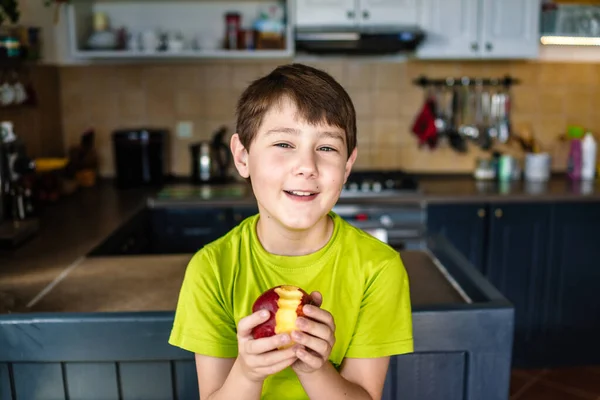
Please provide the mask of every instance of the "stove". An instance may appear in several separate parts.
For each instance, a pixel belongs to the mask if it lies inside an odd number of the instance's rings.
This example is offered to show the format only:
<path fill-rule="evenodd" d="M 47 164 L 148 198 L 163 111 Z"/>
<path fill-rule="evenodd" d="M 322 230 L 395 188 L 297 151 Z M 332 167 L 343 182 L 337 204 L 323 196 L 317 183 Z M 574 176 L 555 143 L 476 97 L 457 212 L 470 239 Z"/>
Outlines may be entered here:
<path fill-rule="evenodd" d="M 341 198 L 360 197 L 381 197 L 394 196 L 406 194 L 414 194 L 419 192 L 419 186 L 416 178 L 403 171 L 353 171 L 350 175 L 341 193 Z"/>

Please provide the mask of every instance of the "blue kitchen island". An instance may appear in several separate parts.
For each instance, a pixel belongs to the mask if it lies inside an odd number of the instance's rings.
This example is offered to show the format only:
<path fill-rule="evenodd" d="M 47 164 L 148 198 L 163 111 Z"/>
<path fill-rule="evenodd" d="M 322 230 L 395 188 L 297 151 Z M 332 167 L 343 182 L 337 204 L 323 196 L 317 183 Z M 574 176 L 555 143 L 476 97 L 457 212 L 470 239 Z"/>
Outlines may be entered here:
<path fill-rule="evenodd" d="M 109 399 L 199 399 L 193 354 L 171 346 L 167 342 L 173 320 L 178 292 L 190 254 L 175 255 L 154 255 L 87 257 L 71 268 L 62 279 L 34 304 L 26 309 L 0 315 L 0 400 Z M 430 236 L 424 249 L 400 251 L 411 281 L 415 353 L 393 357 L 386 381 L 384 400 L 461 399 L 503 400 L 508 399 L 514 314 L 512 305 L 478 272 L 476 268 L 442 236 Z"/>

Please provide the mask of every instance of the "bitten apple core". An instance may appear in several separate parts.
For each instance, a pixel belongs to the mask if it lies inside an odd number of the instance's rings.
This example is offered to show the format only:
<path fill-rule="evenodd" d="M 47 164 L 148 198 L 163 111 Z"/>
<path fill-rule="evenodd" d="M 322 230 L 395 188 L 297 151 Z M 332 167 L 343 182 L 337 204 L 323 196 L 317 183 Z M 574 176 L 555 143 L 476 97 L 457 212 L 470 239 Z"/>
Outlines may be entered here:
<path fill-rule="evenodd" d="M 291 285 L 281 285 L 270 289 L 266 291 L 257 298 L 252 307 L 252 312 L 256 312 L 263 309 L 268 310 L 270 314 L 269 319 L 254 328 L 252 334 L 255 339 L 272 336 L 277 334 L 286 333 L 290 333 L 296 330 L 296 321 L 299 316 L 304 316 L 303 306 L 307 304 L 313 304 L 311 296 L 305 291 L 298 287 Z"/>

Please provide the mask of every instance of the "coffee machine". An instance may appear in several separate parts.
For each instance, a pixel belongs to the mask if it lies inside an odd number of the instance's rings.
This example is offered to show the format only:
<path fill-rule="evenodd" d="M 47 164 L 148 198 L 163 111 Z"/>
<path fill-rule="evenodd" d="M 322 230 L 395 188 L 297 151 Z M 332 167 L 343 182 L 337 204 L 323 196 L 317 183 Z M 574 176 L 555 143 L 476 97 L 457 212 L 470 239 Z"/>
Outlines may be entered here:
<path fill-rule="evenodd" d="M 39 225 L 34 215 L 33 201 L 31 188 L 24 184 L 24 177 L 35 171 L 35 163 L 27 156 L 24 144 L 20 141 L 14 133 L 12 122 L 5 121 L 0 124 L 0 249 L 14 248 L 36 233 Z"/>

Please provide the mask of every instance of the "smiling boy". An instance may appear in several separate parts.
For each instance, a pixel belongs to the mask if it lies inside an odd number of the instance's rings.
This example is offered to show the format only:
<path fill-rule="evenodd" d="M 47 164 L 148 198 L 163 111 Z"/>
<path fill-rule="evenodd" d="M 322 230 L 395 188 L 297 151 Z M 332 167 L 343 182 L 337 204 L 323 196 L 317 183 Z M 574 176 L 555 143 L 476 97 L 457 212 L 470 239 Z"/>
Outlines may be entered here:
<path fill-rule="evenodd" d="M 237 133 L 231 138 L 231 148 L 238 173 L 251 182 L 260 213 L 246 219 L 224 236 L 200 249 L 189 263 L 181 290 L 169 343 L 195 353 L 201 399 L 253 399 L 293 400 L 380 399 L 391 355 L 413 352 L 411 309 L 408 278 L 398 252 L 382 242 L 349 224 L 332 211 L 357 157 L 355 109 L 347 92 L 329 74 L 309 66 L 293 64 L 278 67 L 268 75 L 253 82 L 243 93 L 237 106 Z M 304 306 L 306 318 L 299 318 L 296 331 L 291 335 L 282 334 L 254 340 L 250 331 L 269 317 L 251 311 L 253 302 L 265 290 L 283 284 L 296 285 L 310 293 L 317 306 Z M 292 341 L 294 346 L 280 350 L 281 345 Z"/>

